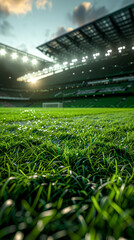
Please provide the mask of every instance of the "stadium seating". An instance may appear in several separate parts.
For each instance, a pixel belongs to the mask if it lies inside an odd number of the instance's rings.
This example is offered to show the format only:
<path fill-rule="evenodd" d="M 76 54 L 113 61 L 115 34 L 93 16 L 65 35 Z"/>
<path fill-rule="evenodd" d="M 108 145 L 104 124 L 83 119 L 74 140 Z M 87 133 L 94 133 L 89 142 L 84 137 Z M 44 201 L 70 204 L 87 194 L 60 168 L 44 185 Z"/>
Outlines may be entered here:
<path fill-rule="evenodd" d="M 56 101 L 63 102 L 63 107 L 120 107 L 127 106 L 134 107 L 133 105 L 134 99 L 133 101 L 134 83 L 134 77 L 121 77 L 119 78 L 114 78 L 106 80 L 102 79 L 102 81 L 100 80 L 77 83 L 67 84 L 60 87 L 56 87 L 54 86 L 45 90 L 31 90 L 23 89 L 25 90 L 15 89 L 0 89 L 0 106 L 4 106 L 29 107 L 41 107 L 43 102 L 52 102 Z"/>
<path fill-rule="evenodd" d="M 68 101 L 70 100 L 64 102 L 64 107 L 82 107 L 80 108 L 89 107 L 134 107 L 134 97 L 128 97 L 124 98 L 120 97 L 106 97 L 104 98 L 98 98 L 92 99 L 94 98 L 86 99 L 82 99 L 72 100 Z"/>

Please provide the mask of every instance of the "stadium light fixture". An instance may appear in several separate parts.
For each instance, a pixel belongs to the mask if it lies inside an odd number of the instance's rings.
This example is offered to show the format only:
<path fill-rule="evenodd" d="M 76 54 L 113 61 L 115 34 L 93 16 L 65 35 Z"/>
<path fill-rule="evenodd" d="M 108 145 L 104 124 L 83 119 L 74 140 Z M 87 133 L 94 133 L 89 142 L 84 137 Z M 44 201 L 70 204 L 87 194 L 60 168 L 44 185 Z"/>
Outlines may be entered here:
<path fill-rule="evenodd" d="M 27 62 L 28 61 L 28 57 L 27 56 L 23 56 L 23 59 L 22 57 L 23 62 Z"/>
<path fill-rule="evenodd" d="M 70 66 L 74 65 L 73 61 L 71 64 L 70 62 Z"/>
<path fill-rule="evenodd" d="M 18 57 L 17 53 L 12 53 L 11 57 L 12 55 L 12 59 L 16 60 Z"/>
<path fill-rule="evenodd" d="M 100 55 L 99 51 L 98 53 L 93 54 L 93 58 L 96 59 L 96 57 L 100 56 Z"/>
<path fill-rule="evenodd" d="M 72 61 L 73 63 L 78 61 L 76 60 L 78 59 L 73 59 Z"/>
<path fill-rule="evenodd" d="M 67 65 L 69 63 L 67 62 L 63 62 L 63 65 Z"/>
<path fill-rule="evenodd" d="M 113 52 L 112 51 L 110 48 L 109 51 L 108 49 L 105 55 L 106 56 L 111 56 L 109 55 Z"/>
<path fill-rule="evenodd" d="M 132 50 L 134 50 L 134 46 L 133 45 Z"/>
<path fill-rule="evenodd" d="M 122 47 L 118 47 L 118 52 L 121 53 L 122 51 L 123 50 L 127 47 L 123 46 Z"/>
<path fill-rule="evenodd" d="M 5 49 L 1 49 L 0 51 L 0 55 L 4 56 L 5 54 L 6 56 L 6 52 Z"/>
<path fill-rule="evenodd" d="M 82 59 L 82 62 L 86 62 L 86 59 Z"/>
<path fill-rule="evenodd" d="M 113 51 L 110 49 L 106 51 L 109 53 L 111 53 Z"/>
<path fill-rule="evenodd" d="M 35 59 L 33 59 L 32 62 L 33 65 L 36 65 L 37 64 L 37 60 Z"/>

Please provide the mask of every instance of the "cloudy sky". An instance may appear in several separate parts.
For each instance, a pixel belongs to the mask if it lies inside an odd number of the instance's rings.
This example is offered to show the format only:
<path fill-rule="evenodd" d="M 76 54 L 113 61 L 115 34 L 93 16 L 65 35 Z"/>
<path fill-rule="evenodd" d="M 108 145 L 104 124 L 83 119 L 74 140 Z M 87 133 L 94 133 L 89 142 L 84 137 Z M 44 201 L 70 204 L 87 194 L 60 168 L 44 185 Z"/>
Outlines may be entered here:
<path fill-rule="evenodd" d="M 0 0 L 0 43 L 2 43 L 22 50 L 27 51 L 33 54 L 38 55 L 39 51 L 35 49 L 37 46 L 42 44 L 47 41 L 68 31 L 70 31 L 88 22 L 96 19 L 129 4 L 134 3 L 134 0 L 92 0 L 88 1 L 74 0 Z"/>

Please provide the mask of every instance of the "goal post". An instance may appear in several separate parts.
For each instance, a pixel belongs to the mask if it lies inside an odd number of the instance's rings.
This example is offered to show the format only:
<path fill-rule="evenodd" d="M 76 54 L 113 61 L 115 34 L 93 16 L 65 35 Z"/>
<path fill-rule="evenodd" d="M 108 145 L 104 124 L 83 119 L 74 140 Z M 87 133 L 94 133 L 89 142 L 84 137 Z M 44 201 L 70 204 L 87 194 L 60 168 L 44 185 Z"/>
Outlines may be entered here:
<path fill-rule="evenodd" d="M 43 102 L 42 105 L 43 108 L 62 108 L 63 107 L 63 103 L 59 102 Z"/>

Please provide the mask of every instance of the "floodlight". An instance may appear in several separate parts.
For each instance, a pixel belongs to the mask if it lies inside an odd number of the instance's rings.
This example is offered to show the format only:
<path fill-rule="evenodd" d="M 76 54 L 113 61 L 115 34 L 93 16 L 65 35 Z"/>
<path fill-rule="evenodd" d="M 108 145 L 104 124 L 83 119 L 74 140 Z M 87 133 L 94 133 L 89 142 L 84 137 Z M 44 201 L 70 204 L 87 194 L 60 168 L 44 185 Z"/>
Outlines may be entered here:
<path fill-rule="evenodd" d="M 82 62 L 86 62 L 86 59 L 82 59 Z"/>
<path fill-rule="evenodd" d="M 70 62 L 70 66 L 74 65 L 73 61 L 71 64 Z"/>
<path fill-rule="evenodd" d="M 32 62 L 33 65 L 36 65 L 37 64 L 37 60 L 35 59 L 33 59 Z"/>
<path fill-rule="evenodd" d="M 134 50 L 134 46 L 133 45 L 132 50 Z"/>
<path fill-rule="evenodd" d="M 67 65 L 69 63 L 67 62 L 63 62 L 63 65 Z"/>
<path fill-rule="evenodd" d="M 28 61 L 28 57 L 27 56 L 23 56 L 23 59 L 22 57 L 23 62 L 27 62 Z"/>
<path fill-rule="evenodd" d="M 77 62 L 77 59 L 73 59 L 72 62 Z"/>
<path fill-rule="evenodd" d="M 1 49 L 0 52 L 0 53 L 3 57 L 6 53 L 5 49 Z"/>
<path fill-rule="evenodd" d="M 109 52 L 104 55 L 106 56 L 110 56 L 110 53 Z"/>
<path fill-rule="evenodd" d="M 106 51 L 109 53 L 111 53 L 113 51 L 110 49 Z"/>
<path fill-rule="evenodd" d="M 12 56 L 12 60 L 13 58 L 14 60 L 18 58 L 18 57 L 17 53 L 14 53 L 10 56 Z"/>

